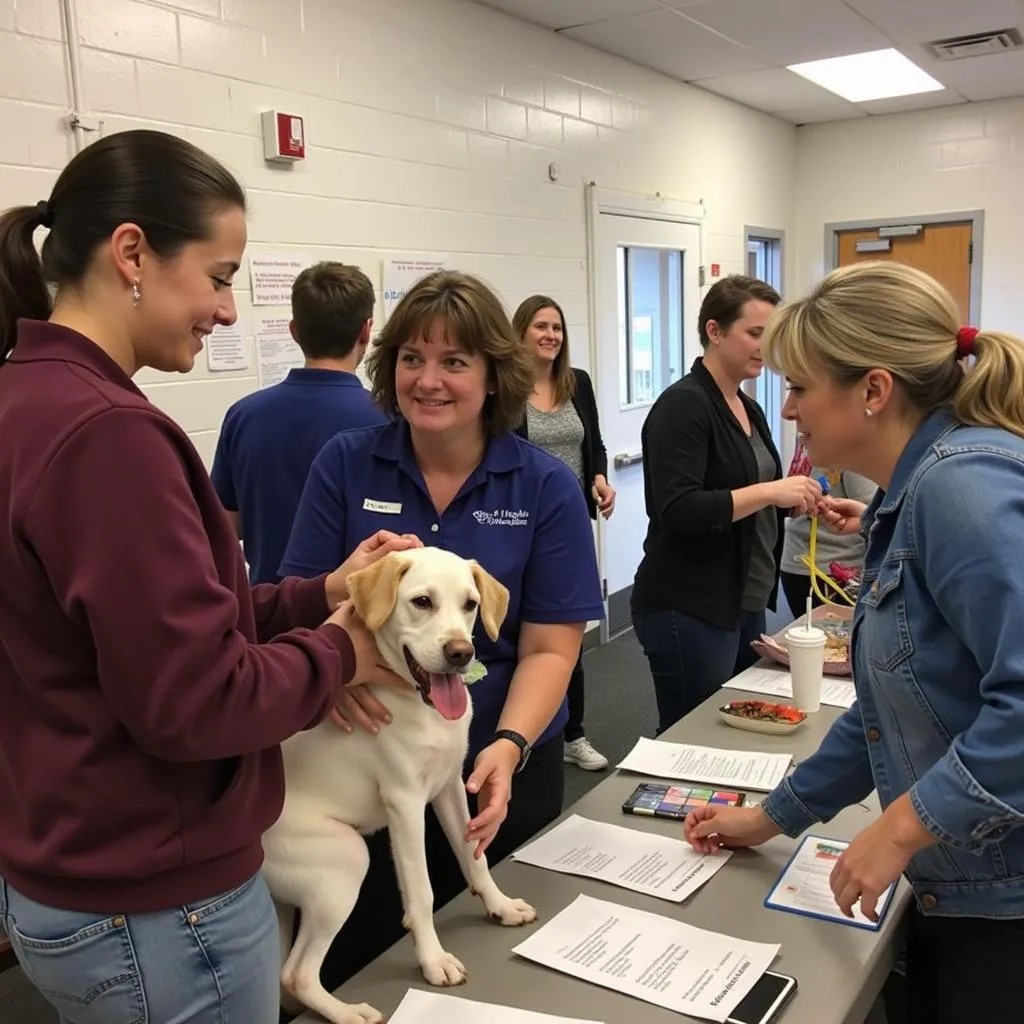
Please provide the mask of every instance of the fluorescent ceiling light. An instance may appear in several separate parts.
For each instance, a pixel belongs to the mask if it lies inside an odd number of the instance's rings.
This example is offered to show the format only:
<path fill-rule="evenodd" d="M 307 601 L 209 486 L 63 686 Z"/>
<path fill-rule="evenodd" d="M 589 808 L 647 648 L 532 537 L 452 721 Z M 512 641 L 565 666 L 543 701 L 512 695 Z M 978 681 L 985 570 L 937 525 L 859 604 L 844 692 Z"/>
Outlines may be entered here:
<path fill-rule="evenodd" d="M 944 86 L 895 49 L 884 49 L 858 54 L 791 65 L 787 69 L 852 102 L 861 102 L 942 90 Z"/>

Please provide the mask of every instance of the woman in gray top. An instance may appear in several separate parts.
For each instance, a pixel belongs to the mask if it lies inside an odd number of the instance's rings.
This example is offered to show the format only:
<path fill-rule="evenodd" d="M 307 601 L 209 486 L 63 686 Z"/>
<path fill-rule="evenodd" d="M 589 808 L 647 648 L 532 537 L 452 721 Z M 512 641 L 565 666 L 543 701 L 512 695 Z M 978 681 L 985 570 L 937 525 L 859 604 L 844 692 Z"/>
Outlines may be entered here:
<path fill-rule="evenodd" d="M 797 616 L 803 613 L 809 595 L 815 606 L 822 604 L 811 588 L 810 570 L 802 558 L 809 555 L 812 517 L 805 515 L 795 515 L 786 520 L 780 579 L 791 612 Z M 869 505 L 877 488 L 873 482 L 862 476 L 846 471 L 837 471 L 811 465 L 802 441 L 799 442 L 787 475 L 801 475 L 828 480 L 828 494 L 836 498 L 850 498 Z M 816 539 L 815 563 L 818 569 L 831 576 L 831 563 L 839 563 L 859 570 L 864 556 L 865 544 L 860 534 L 840 535 L 819 526 Z M 828 596 L 832 596 L 830 587 L 822 583 L 821 589 Z"/>
<path fill-rule="evenodd" d="M 547 296 L 535 295 L 523 300 L 513 318 L 513 327 L 533 355 L 536 374 L 534 387 L 519 434 L 569 466 L 580 480 L 592 519 L 599 513 L 606 519 L 613 513 L 616 492 L 607 481 L 607 455 L 600 433 L 596 400 L 591 379 L 585 371 L 571 366 L 563 312 L 559 304 Z M 568 686 L 569 719 L 565 731 L 564 761 L 588 771 L 603 770 L 608 761 L 587 739 L 583 728 L 584 682 L 581 654 Z"/>

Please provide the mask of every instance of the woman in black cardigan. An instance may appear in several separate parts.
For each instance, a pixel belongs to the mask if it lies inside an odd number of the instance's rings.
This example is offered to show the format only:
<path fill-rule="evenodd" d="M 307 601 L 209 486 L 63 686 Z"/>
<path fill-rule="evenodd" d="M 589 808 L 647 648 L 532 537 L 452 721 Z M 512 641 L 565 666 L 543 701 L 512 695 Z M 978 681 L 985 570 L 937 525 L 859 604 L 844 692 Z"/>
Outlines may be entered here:
<path fill-rule="evenodd" d="M 633 624 L 653 675 L 661 733 L 757 658 L 749 644 L 765 630 L 766 608 L 775 608 L 785 511 L 812 512 L 822 492 L 818 483 L 806 477 L 782 477 L 779 457 L 761 407 L 741 391 L 742 383 L 761 375 L 760 336 L 780 297 L 765 282 L 737 275 L 722 279 L 710 288 L 700 309 L 699 328 L 704 354 L 683 379 L 668 387 L 655 402 L 641 431 L 648 530 L 631 597 Z"/>
<path fill-rule="evenodd" d="M 616 493 L 607 480 L 607 455 L 600 433 L 596 401 L 591 380 L 586 372 L 571 366 L 564 316 L 560 305 L 548 296 L 536 295 L 522 301 L 514 316 L 512 325 L 534 357 L 536 376 L 534 390 L 518 433 L 568 465 L 580 480 L 592 519 L 600 512 L 606 519 L 613 513 Z M 584 679 L 581 652 L 568 686 L 569 720 L 565 730 L 564 760 L 588 771 L 602 770 L 609 762 L 588 742 L 583 727 L 584 701 Z"/>

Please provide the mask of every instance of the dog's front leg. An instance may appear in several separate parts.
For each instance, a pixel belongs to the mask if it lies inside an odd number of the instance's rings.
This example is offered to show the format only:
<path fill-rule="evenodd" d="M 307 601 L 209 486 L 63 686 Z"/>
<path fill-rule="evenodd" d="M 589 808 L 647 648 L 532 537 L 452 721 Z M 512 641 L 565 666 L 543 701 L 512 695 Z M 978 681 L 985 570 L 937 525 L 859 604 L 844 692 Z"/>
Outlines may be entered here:
<path fill-rule="evenodd" d="M 496 884 L 490 872 L 486 856 L 474 857 L 476 842 L 466 842 L 464 838 L 470 818 L 465 788 L 461 778 L 457 775 L 446 783 L 433 802 L 434 809 L 459 863 L 468 886 L 473 894 L 480 897 L 489 916 L 505 926 L 517 926 L 535 921 L 537 916 L 535 909 L 523 900 L 507 897 Z"/>
<path fill-rule="evenodd" d="M 427 867 L 425 839 L 425 808 L 423 803 L 401 795 L 382 793 L 387 814 L 392 854 L 403 902 L 404 913 L 403 924 L 412 934 L 423 975 L 430 984 L 438 986 L 462 985 L 466 979 L 466 969 L 458 959 L 444 950 L 437 935 L 433 920 L 433 893 Z"/>

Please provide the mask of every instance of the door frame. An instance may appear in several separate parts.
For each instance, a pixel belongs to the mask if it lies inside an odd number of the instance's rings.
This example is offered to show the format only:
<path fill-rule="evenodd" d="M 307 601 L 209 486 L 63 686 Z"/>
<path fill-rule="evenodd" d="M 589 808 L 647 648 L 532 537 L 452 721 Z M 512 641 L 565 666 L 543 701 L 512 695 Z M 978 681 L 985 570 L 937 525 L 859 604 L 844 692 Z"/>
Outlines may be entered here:
<path fill-rule="evenodd" d="M 892 227 L 910 224 L 928 224 L 971 223 L 972 254 L 970 278 L 970 318 L 974 324 L 980 324 L 981 312 L 983 247 L 985 211 L 981 210 L 970 210 L 912 216 L 891 217 L 827 223 L 824 228 L 824 251 L 825 273 L 829 272 L 838 266 L 839 233 L 854 230 L 870 230 L 882 227 Z"/>
<path fill-rule="evenodd" d="M 599 312 L 598 307 L 596 233 L 598 218 L 602 215 L 644 220 L 652 220 L 696 226 L 698 230 L 697 272 L 699 276 L 698 291 L 702 298 L 706 288 L 704 284 L 705 228 L 705 208 L 702 201 L 694 202 L 663 198 L 659 193 L 652 196 L 600 188 L 595 181 L 586 182 L 584 191 L 585 205 L 587 277 L 588 345 L 590 364 L 596 394 L 600 395 L 602 366 L 597 327 Z M 605 573 L 605 521 L 598 515 L 595 540 L 602 585 L 605 614 L 599 625 L 599 644 L 607 643 L 611 638 L 609 623 L 609 595 Z M 618 366 L 618 352 L 610 365 Z"/>

